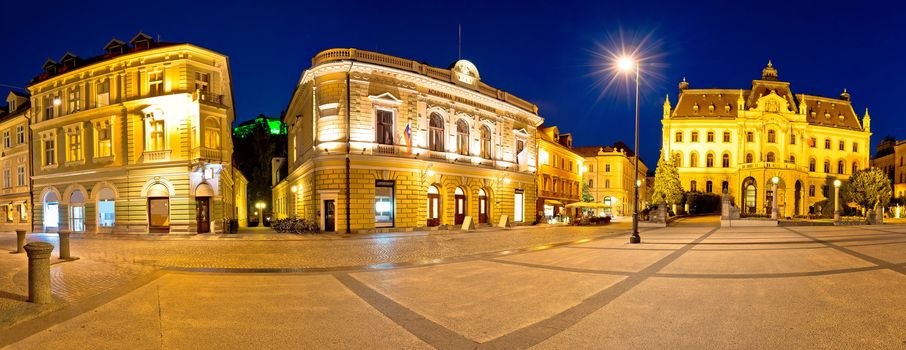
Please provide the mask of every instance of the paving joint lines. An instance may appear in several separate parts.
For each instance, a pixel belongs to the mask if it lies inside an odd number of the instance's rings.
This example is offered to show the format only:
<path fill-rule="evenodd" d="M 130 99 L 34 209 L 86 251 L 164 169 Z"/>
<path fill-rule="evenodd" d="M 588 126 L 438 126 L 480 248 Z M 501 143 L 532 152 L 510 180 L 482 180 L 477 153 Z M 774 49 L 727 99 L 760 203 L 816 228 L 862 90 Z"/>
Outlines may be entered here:
<path fill-rule="evenodd" d="M 869 255 L 861 253 L 845 247 L 837 245 L 831 241 L 820 239 L 787 227 L 782 227 L 789 231 L 812 240 L 818 243 L 820 243 L 838 251 L 860 259 L 876 265 L 879 267 L 897 272 L 906 276 L 906 267 L 900 264 L 895 264 Z"/>
<path fill-rule="evenodd" d="M 580 303 L 551 317 L 481 344 L 477 348 L 528 348 L 538 344 L 574 325 L 592 313 L 604 307 L 617 298 L 638 285 L 674 261 L 720 229 L 719 227 L 715 227 L 689 243 L 655 262 L 644 269 L 591 296 Z"/>

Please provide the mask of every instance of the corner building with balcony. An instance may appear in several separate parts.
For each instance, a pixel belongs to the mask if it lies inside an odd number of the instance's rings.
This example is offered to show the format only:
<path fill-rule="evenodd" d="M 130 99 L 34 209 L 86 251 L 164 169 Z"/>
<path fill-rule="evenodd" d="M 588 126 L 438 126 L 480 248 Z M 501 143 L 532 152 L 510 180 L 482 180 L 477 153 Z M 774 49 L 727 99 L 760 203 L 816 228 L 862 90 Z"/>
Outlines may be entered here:
<path fill-rule="evenodd" d="M 779 218 L 818 212 L 821 201 L 829 200 L 822 205 L 833 205 L 834 180 L 846 181 L 855 171 L 869 166 L 870 120 L 867 110 L 861 121 L 851 105 L 850 94 L 845 91 L 837 98 L 792 93 L 790 82 L 779 81 L 777 71 L 769 61 L 760 79 L 752 82 L 751 89 L 691 89 L 685 80 L 679 84 L 680 94 L 675 108 L 670 108 L 669 95 L 663 106 L 663 156 L 670 156 L 677 166 L 685 190 L 731 195 L 743 214 L 770 215 L 774 196 L 772 178 L 779 177 L 777 192 Z"/>
<path fill-rule="evenodd" d="M 187 234 L 223 231 L 223 220 L 235 217 L 231 159 L 232 147 L 229 129 L 233 119 L 229 65 L 225 55 L 190 44 L 157 42 L 141 32 L 128 43 L 113 39 L 105 46 L 103 55 L 84 59 L 67 52 L 58 62 L 47 60 L 43 71 L 29 86 L 35 118 L 31 126 L 33 162 L 34 231 L 70 230 L 76 232 L 158 233 Z"/>
<path fill-rule="evenodd" d="M 541 221 L 548 221 L 559 216 L 567 216 L 574 217 L 578 209 L 566 210 L 565 205 L 581 201 L 583 157 L 574 151 L 572 145 L 572 135 L 568 133 L 561 134 L 557 126 L 538 126 L 537 135 L 538 161 L 538 183 L 539 193 L 536 205 L 536 214 Z"/>
<path fill-rule="evenodd" d="M 515 225 L 534 221 L 536 155 L 535 130 L 542 122 L 535 105 L 482 83 L 475 65 L 462 59 L 447 69 L 433 67 L 415 61 L 363 50 L 341 48 L 323 51 L 313 58 L 311 67 L 304 71 L 288 106 L 284 121 L 288 126 L 288 176 L 273 187 L 273 210 L 277 218 L 298 217 L 316 221 L 324 231 L 360 232 L 460 225 L 468 216 L 478 225 L 498 224 L 503 217 Z"/>

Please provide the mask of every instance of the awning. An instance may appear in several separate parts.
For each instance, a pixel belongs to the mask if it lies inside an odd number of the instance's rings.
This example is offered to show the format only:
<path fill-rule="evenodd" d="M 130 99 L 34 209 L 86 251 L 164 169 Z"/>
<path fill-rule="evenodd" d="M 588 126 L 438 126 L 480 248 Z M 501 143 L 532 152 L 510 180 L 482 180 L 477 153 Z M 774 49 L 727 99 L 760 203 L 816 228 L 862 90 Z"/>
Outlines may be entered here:
<path fill-rule="evenodd" d="M 562 206 L 563 204 L 563 203 L 557 200 L 549 199 L 544 199 L 544 204 L 547 205 L 551 205 Z"/>
<path fill-rule="evenodd" d="M 576 203 L 571 203 L 566 205 L 567 208 L 604 208 L 608 206 L 603 205 L 605 204 L 594 202 L 574 202 Z"/>

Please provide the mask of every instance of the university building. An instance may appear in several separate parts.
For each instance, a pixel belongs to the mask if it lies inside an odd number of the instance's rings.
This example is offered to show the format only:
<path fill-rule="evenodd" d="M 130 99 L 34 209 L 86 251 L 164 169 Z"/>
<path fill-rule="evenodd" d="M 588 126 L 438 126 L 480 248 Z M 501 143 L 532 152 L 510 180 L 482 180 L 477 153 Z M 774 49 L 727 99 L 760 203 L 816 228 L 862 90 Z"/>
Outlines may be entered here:
<path fill-rule="evenodd" d="M 34 230 L 45 232 L 68 230 L 76 232 L 160 233 L 192 233 L 223 232 L 223 219 L 235 218 L 237 210 L 234 206 L 234 170 L 231 164 L 232 146 L 229 131 L 234 117 L 228 58 L 222 54 L 190 44 L 159 42 L 140 32 L 127 43 L 116 39 L 110 41 L 99 56 L 83 58 L 68 52 L 57 61 L 47 60 L 41 73 L 29 85 L 33 118 L 30 126 L 33 178 Z"/>
<path fill-rule="evenodd" d="M 536 205 L 536 215 L 544 220 L 549 220 L 558 216 L 573 216 L 574 210 L 567 212 L 565 205 L 581 201 L 582 187 L 581 189 L 582 178 L 583 158 L 572 150 L 572 136 L 568 133 L 561 134 L 557 126 L 539 126 L 536 134 L 537 138 L 536 142 L 538 153 L 537 161 L 538 181 L 536 185 L 539 189 Z"/>
<path fill-rule="evenodd" d="M 28 94 L 12 91 L 7 96 L 6 100 L 7 104 L 6 111 L 0 111 L 0 141 L 0 170 L 2 174 L 0 193 L 0 231 L 31 230 L 31 212 L 32 208 L 30 180 L 31 176 L 31 168 L 29 164 L 29 123 L 32 118 L 31 102 Z"/>
<path fill-rule="evenodd" d="M 416 61 L 363 50 L 339 48 L 323 51 L 314 56 L 311 67 L 305 70 L 294 91 L 284 119 L 289 129 L 287 175 L 274 186 L 272 209 L 277 218 L 298 217 L 316 221 L 324 231 L 354 232 L 392 229 L 459 225 L 468 217 L 479 225 L 496 224 L 503 220 L 517 224 L 533 222 L 536 196 L 536 129 L 542 122 L 535 105 L 484 83 L 475 66 L 467 60 L 460 60 L 448 68 L 438 68 Z"/>
<path fill-rule="evenodd" d="M 677 166 L 685 190 L 729 194 L 745 214 L 771 215 L 771 199 L 777 197 L 780 217 L 789 217 L 816 212 L 815 203 L 827 199 L 833 200 L 834 192 L 833 183 L 835 179 L 847 180 L 852 173 L 869 165 L 870 119 L 867 110 L 861 120 L 852 107 L 849 93 L 845 91 L 835 98 L 793 93 L 790 83 L 779 80 L 777 71 L 769 61 L 760 78 L 753 81 L 749 89 L 692 89 L 685 80 L 679 84 L 680 93 L 675 107 L 671 107 L 669 95 L 663 106 L 663 156 L 670 156 Z M 778 177 L 777 194 L 773 193 L 773 177 Z"/>
<path fill-rule="evenodd" d="M 891 181 L 893 192 L 893 197 L 897 198 L 906 198 L 906 140 L 895 141 L 891 140 L 882 140 L 876 148 L 876 155 L 871 162 L 873 167 L 879 168 L 883 170 Z"/>
<path fill-rule="evenodd" d="M 635 173 L 635 153 L 620 142 L 613 146 L 600 146 L 578 147 L 573 149 L 584 158 L 584 175 L 583 179 L 588 186 L 589 194 L 594 197 L 595 202 L 602 203 L 605 207 L 598 211 L 598 215 L 621 216 L 631 216 L 633 212 L 634 190 L 636 178 Z M 648 186 L 644 184 L 639 188 L 639 208 L 645 208 L 647 201 Z M 639 159 L 638 168 L 638 180 L 645 182 L 648 167 Z"/>

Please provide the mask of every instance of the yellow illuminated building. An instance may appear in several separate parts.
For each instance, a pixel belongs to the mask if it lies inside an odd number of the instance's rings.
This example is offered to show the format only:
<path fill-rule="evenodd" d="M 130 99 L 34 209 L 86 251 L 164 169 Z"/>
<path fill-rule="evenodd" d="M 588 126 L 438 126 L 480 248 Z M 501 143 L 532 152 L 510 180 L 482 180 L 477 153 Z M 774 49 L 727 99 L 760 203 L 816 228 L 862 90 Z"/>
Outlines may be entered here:
<path fill-rule="evenodd" d="M 584 158 L 572 150 L 572 134 L 561 134 L 556 126 L 540 126 L 537 131 L 538 165 L 538 180 L 536 186 L 540 189 L 536 203 L 536 215 L 548 219 L 559 215 L 574 216 L 564 212 L 566 204 L 581 201 L 582 163 Z"/>
<path fill-rule="evenodd" d="M 894 141 L 885 140 L 880 142 L 877 148 L 877 156 L 871 162 L 873 167 L 881 168 L 888 176 L 892 183 L 893 197 L 906 198 L 906 140 Z"/>
<path fill-rule="evenodd" d="M 10 92 L 7 97 L 7 112 L 0 111 L 0 162 L 0 186 L 0 231 L 10 231 L 18 229 L 31 231 L 31 189 L 30 185 L 31 171 L 29 164 L 28 127 L 33 114 L 30 104 L 29 95 L 17 92 Z"/>
<path fill-rule="evenodd" d="M 477 224 L 498 224 L 502 218 L 517 224 L 534 221 L 536 155 L 535 130 L 542 122 L 535 105 L 483 83 L 474 64 L 464 60 L 457 61 L 450 69 L 437 68 L 415 61 L 363 50 L 340 48 L 320 52 L 312 60 L 312 66 L 304 72 L 294 91 L 284 119 L 289 128 L 288 176 L 274 186 L 272 209 L 277 217 L 299 217 L 317 222 L 325 231 L 354 232 L 460 224 L 469 217 Z"/>
<path fill-rule="evenodd" d="M 103 55 L 83 59 L 68 52 L 57 62 L 49 60 L 43 65 L 44 71 L 28 85 L 35 117 L 31 126 L 34 178 L 33 176 L 34 231 L 70 230 L 75 232 L 162 233 L 190 233 L 223 232 L 223 220 L 234 218 L 230 126 L 234 118 L 228 59 L 222 54 L 190 44 L 158 42 L 140 32 L 128 43 L 114 39 L 107 44 Z"/>
<path fill-rule="evenodd" d="M 632 216 L 632 210 L 635 178 L 634 174 L 635 164 L 635 154 L 620 143 L 614 146 L 601 146 L 579 147 L 573 149 L 584 158 L 584 173 L 583 180 L 588 184 L 589 194 L 594 197 L 594 202 L 601 203 L 606 207 L 598 211 L 598 215 L 623 216 Z M 638 164 L 638 178 L 643 184 L 639 191 L 639 207 L 643 208 L 646 202 L 648 186 L 644 184 L 648 167 L 640 160 Z"/>
<path fill-rule="evenodd" d="M 753 81 L 750 89 L 691 89 L 685 79 L 680 85 L 680 92 L 676 107 L 672 108 L 668 97 L 663 106 L 663 155 L 672 155 L 678 167 L 684 190 L 730 194 L 743 213 L 769 215 L 771 211 L 771 200 L 774 196 L 772 178 L 778 177 L 777 196 L 779 217 L 791 217 L 817 211 L 815 203 L 834 196 L 833 180 L 847 180 L 852 173 L 869 165 L 870 119 L 867 110 L 861 121 L 850 103 L 850 94 L 845 91 L 837 98 L 793 93 L 789 82 L 779 81 L 777 70 L 769 62 L 760 79 Z"/>

